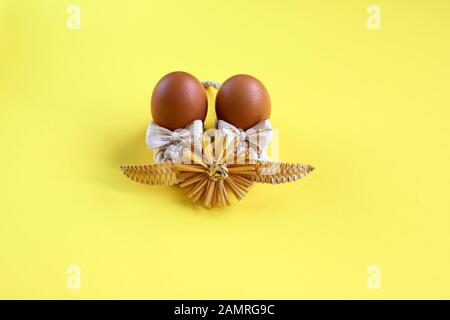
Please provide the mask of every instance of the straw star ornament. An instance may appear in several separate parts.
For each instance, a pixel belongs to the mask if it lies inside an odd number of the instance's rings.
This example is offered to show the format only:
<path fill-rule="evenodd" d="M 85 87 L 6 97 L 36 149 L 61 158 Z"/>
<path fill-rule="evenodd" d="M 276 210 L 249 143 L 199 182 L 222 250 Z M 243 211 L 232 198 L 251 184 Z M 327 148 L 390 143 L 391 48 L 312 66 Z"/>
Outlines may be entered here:
<path fill-rule="evenodd" d="M 189 199 L 202 204 L 206 207 L 219 207 L 231 204 L 229 195 L 229 191 L 239 200 L 244 198 L 250 186 L 255 182 L 276 184 L 294 181 L 304 177 L 314 169 L 311 165 L 293 164 L 255 160 L 251 158 L 248 151 L 242 150 L 237 153 L 233 152 L 235 148 L 235 141 L 228 142 L 227 139 L 221 139 L 217 136 L 212 140 L 205 132 L 200 139 L 200 147 L 184 148 L 182 163 L 167 162 L 137 166 L 121 166 L 122 172 L 131 179 L 137 182 L 150 185 L 178 185 L 187 191 Z"/>

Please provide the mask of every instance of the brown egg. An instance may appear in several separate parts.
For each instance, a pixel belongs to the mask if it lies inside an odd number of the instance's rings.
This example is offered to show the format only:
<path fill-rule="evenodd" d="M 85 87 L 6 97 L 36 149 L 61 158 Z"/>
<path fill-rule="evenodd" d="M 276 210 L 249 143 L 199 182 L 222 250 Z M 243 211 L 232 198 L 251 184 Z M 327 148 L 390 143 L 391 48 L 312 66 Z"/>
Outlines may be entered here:
<path fill-rule="evenodd" d="M 236 75 L 226 80 L 220 87 L 216 97 L 216 113 L 218 118 L 232 124 L 237 127 L 246 130 L 261 121 L 270 118 L 271 104 L 268 92 L 264 86 L 259 80 L 249 75 L 242 75 Z"/>
<path fill-rule="evenodd" d="M 167 74 L 158 82 L 153 91 L 151 101 L 151 109 L 153 121 L 160 126 L 173 130 L 184 127 L 191 122 L 198 119 L 204 121 L 207 113 L 207 98 L 205 90 L 200 81 L 190 74 L 185 72 L 178 71 Z"/>

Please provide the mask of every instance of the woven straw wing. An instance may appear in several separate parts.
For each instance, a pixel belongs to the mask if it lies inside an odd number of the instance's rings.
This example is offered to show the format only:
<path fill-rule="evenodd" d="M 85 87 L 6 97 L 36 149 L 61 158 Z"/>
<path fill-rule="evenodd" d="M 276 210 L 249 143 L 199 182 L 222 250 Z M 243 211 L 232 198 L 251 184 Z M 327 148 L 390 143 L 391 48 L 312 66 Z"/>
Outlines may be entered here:
<path fill-rule="evenodd" d="M 272 162 L 267 161 L 263 162 L 258 162 L 256 165 L 256 174 L 249 175 L 245 175 L 245 177 L 254 182 L 265 183 L 277 184 L 295 181 L 302 178 L 315 169 L 312 166 L 303 164 L 293 164 L 278 162 Z"/>
<path fill-rule="evenodd" d="M 129 178 L 137 182 L 150 185 L 173 185 L 179 183 L 178 172 L 175 165 L 171 163 L 161 163 L 159 164 L 155 164 L 136 166 L 121 166 L 122 172 Z"/>

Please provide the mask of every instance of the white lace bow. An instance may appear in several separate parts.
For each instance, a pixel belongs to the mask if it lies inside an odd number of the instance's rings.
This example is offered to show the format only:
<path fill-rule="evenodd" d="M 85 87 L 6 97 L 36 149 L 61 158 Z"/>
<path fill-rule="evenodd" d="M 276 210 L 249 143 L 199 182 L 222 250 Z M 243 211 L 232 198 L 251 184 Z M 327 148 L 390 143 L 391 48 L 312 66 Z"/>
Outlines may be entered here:
<path fill-rule="evenodd" d="M 217 126 L 219 133 L 229 137 L 236 142 L 236 148 L 235 152 L 248 151 L 252 159 L 263 160 L 268 160 L 267 149 L 272 137 L 272 128 L 269 120 L 267 119 L 258 123 L 254 126 L 244 131 L 223 120 L 217 120 Z"/>
<path fill-rule="evenodd" d="M 155 162 L 169 162 L 180 163 L 182 160 L 184 148 L 192 146 L 191 145 L 199 143 L 200 138 L 203 133 L 203 122 L 200 120 L 195 120 L 184 128 L 176 129 L 172 131 L 166 128 L 160 126 L 154 123 L 150 123 L 147 130 L 146 137 L 146 142 L 149 149 L 154 149 L 154 156 Z"/>

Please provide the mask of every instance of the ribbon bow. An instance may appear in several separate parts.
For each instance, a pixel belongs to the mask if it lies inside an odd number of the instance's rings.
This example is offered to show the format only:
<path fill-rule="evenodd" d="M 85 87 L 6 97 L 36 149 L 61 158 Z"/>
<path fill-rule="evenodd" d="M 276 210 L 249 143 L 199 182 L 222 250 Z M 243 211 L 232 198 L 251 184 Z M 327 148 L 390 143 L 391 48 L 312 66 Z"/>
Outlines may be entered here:
<path fill-rule="evenodd" d="M 166 128 L 160 126 L 154 123 L 150 123 L 147 130 L 146 137 L 146 142 L 149 149 L 153 149 L 163 147 L 174 144 L 181 144 L 185 146 L 189 145 L 195 141 L 195 139 L 199 139 L 203 132 L 203 124 L 201 120 L 195 120 L 183 128 L 177 129 L 173 131 Z"/>
<path fill-rule="evenodd" d="M 244 131 L 227 122 L 223 120 L 218 120 L 217 125 L 218 130 L 224 134 L 230 136 L 236 140 L 238 144 L 238 148 L 242 148 L 247 147 L 251 150 L 252 149 L 256 150 L 258 158 L 265 159 L 267 158 L 267 148 L 270 142 L 272 135 L 272 128 L 269 120 L 267 119 L 258 123 L 254 126 Z"/>

